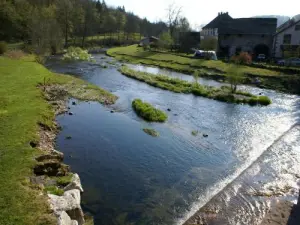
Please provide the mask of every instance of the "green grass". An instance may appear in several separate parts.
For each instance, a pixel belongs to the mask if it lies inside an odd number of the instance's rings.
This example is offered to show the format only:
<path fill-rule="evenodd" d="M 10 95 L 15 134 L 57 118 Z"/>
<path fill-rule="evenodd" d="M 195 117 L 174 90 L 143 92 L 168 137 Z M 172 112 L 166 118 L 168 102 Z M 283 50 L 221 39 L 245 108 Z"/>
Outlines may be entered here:
<path fill-rule="evenodd" d="M 159 135 L 159 131 L 158 133 L 155 129 L 147 128 L 143 128 L 143 131 L 149 135 L 154 137 L 158 137 Z"/>
<path fill-rule="evenodd" d="M 45 101 L 42 91 L 37 86 L 45 81 L 44 79 L 49 80 L 48 84 L 60 84 L 69 94 L 75 98 L 92 100 L 103 102 L 106 100 L 113 104 L 117 97 L 104 90 L 79 79 L 66 75 L 57 75 L 49 71 L 41 65 L 35 62 L 33 55 L 20 60 L 16 60 L 3 57 L 0 57 L 0 161 L 0 224 L 7 225 L 49 225 L 56 224 L 56 218 L 52 215 L 48 205 L 46 195 L 40 195 L 41 191 L 34 188 L 29 181 L 29 177 L 33 175 L 33 168 L 36 163 L 34 158 L 42 152 L 31 147 L 30 142 L 39 140 L 38 133 L 39 123 L 44 124 L 50 128 L 54 127 L 54 122 L 55 117 L 53 108 Z"/>
<path fill-rule="evenodd" d="M 56 181 L 58 185 L 63 186 L 67 186 L 72 180 L 73 176 L 74 175 L 70 173 L 69 175 L 60 177 L 56 177 Z"/>
<path fill-rule="evenodd" d="M 45 192 L 49 194 L 51 194 L 61 196 L 64 194 L 64 190 L 55 186 L 46 186 L 45 188 Z"/>
<path fill-rule="evenodd" d="M 119 57 L 123 56 L 131 61 L 129 57 L 145 59 L 152 61 L 158 61 L 162 62 L 166 64 L 178 64 L 182 66 L 188 67 L 203 68 L 216 70 L 220 72 L 220 73 L 224 73 L 230 68 L 230 64 L 223 62 L 219 60 L 215 61 L 213 60 L 195 59 L 191 57 L 184 57 L 179 54 L 170 53 L 166 52 L 161 52 L 145 51 L 141 48 L 136 45 L 130 45 L 132 46 L 113 48 L 108 50 L 106 54 L 113 56 L 119 56 Z M 265 76 L 279 75 L 281 73 L 266 69 L 247 67 L 249 66 L 241 66 L 240 69 L 243 73 L 248 74 L 258 75 Z"/>
<path fill-rule="evenodd" d="M 197 96 L 200 96 L 225 102 L 236 103 L 246 103 L 251 105 L 256 105 L 262 103 L 261 105 L 271 104 L 271 100 L 266 96 L 255 96 L 250 93 L 239 91 L 233 94 L 230 92 L 230 88 L 226 86 L 219 88 L 209 86 L 201 85 L 197 83 L 193 83 L 176 78 L 172 78 L 168 76 L 162 75 L 155 75 L 150 73 L 138 71 L 129 68 L 125 66 L 120 67 L 120 72 L 126 76 L 146 83 L 152 86 L 177 93 L 193 94 Z M 254 98 L 256 103 L 254 104 Z"/>
<path fill-rule="evenodd" d="M 108 49 L 107 54 L 121 61 L 139 64 L 153 65 L 161 68 L 165 68 L 179 72 L 189 74 L 193 74 L 197 69 L 199 73 L 199 76 L 217 80 L 226 80 L 226 72 L 231 68 L 231 64 L 218 61 L 195 59 L 191 57 L 171 52 L 167 52 L 145 51 L 136 45 L 131 45 L 131 46 Z M 246 78 L 242 84 L 253 85 L 263 88 L 267 88 L 289 93 L 300 94 L 300 75 L 287 75 L 280 71 L 276 70 L 271 67 L 269 69 L 265 68 L 258 68 L 247 66 L 239 66 L 240 72 L 244 73 Z M 260 81 L 259 85 L 255 83 L 256 76 Z"/>
<path fill-rule="evenodd" d="M 146 120 L 152 122 L 165 122 L 167 119 L 168 118 L 166 113 L 158 109 L 157 109 L 150 104 L 142 101 L 143 100 L 137 99 L 136 99 L 132 102 L 132 106 L 135 111 L 137 114 L 137 115 Z"/>

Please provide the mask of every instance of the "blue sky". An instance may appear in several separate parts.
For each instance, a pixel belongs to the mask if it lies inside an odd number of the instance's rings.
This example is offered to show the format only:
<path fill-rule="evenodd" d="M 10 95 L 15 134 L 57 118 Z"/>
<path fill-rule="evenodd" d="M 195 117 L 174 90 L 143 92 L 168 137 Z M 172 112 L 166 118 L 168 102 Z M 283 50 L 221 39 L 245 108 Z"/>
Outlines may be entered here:
<path fill-rule="evenodd" d="M 259 15 L 278 15 L 293 16 L 300 13 L 300 0 L 287 0 L 283 1 L 267 0 L 253 0 L 249 1 L 233 0 L 183 0 L 106 0 L 106 4 L 113 6 L 125 6 L 126 10 L 133 12 L 141 17 L 147 17 L 150 21 L 161 20 L 166 20 L 166 9 L 170 4 L 174 3 L 182 8 L 183 15 L 187 17 L 193 27 L 197 25 L 205 24 L 217 16 L 218 12 L 229 12 L 230 15 L 235 18 L 242 17 L 249 17 Z"/>

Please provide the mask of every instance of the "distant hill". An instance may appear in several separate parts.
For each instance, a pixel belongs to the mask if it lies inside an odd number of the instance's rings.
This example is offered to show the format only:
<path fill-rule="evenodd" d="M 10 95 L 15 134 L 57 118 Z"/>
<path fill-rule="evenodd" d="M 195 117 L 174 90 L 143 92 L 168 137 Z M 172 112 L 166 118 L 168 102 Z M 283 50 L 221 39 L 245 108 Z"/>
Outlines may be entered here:
<path fill-rule="evenodd" d="M 281 25 L 290 19 L 291 18 L 287 16 L 277 15 L 264 15 L 262 16 L 253 16 L 256 18 L 277 18 L 277 27 L 281 26 Z"/>

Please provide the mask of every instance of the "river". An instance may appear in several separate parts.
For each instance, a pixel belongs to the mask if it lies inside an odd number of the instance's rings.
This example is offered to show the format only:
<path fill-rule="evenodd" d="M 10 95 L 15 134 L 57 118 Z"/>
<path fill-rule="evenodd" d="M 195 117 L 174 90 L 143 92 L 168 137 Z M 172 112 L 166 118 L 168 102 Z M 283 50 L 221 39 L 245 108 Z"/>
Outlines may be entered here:
<path fill-rule="evenodd" d="M 191 95 L 174 93 L 156 88 L 122 75 L 117 70 L 121 64 L 105 55 L 94 55 L 95 63 L 83 62 L 64 63 L 57 58 L 48 59 L 46 66 L 53 71 L 71 74 L 110 91 L 120 98 L 113 106 L 105 107 L 96 102 L 79 102 L 75 105 L 70 104 L 73 117 L 66 114 L 56 117 L 63 129 L 57 137 L 57 149 L 65 153 L 65 162 L 71 166 L 72 170 L 80 175 L 85 191 L 82 197 L 84 210 L 94 216 L 96 225 L 134 224 L 181 224 L 204 206 L 214 215 L 207 219 L 212 224 L 258 224 L 274 199 L 283 198 L 293 201 L 298 197 L 298 175 L 300 175 L 300 131 L 297 125 L 300 121 L 300 96 L 279 93 L 275 91 L 245 86 L 239 88 L 255 94 L 261 93 L 270 97 L 273 103 L 266 107 L 230 104 Z M 131 103 L 134 98 L 139 98 L 165 111 L 169 117 L 167 122 L 162 124 L 145 122 L 132 111 Z M 133 68 L 154 73 L 159 73 L 192 81 L 192 76 L 161 69 L 139 65 L 128 65 Z M 271 189 L 280 191 L 285 189 L 281 196 L 262 197 L 252 194 L 259 192 L 268 195 Z M 160 133 L 160 137 L 155 138 L 143 133 L 142 128 L 154 128 Z M 206 85 L 219 86 L 225 85 L 216 81 L 200 78 L 199 82 Z M 190 133 L 196 129 L 199 133 L 196 137 Z M 66 137 L 71 135 L 72 139 L 67 141 Z M 207 133 L 208 137 L 202 135 Z"/>

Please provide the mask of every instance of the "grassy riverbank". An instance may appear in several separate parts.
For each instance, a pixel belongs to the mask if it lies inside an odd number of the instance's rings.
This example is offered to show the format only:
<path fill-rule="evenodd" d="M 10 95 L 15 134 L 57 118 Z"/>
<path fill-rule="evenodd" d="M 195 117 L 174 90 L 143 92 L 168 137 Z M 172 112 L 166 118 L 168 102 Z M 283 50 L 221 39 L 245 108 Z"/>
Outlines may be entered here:
<path fill-rule="evenodd" d="M 136 99 L 132 102 L 132 106 L 135 111 L 137 114 L 137 115 L 146 120 L 152 122 L 165 122 L 167 119 L 168 118 L 166 113 L 158 109 L 157 109 L 150 104 L 142 101 L 143 100 L 137 99 Z"/>
<path fill-rule="evenodd" d="M 171 78 L 167 76 L 161 75 L 156 75 L 144 72 L 133 70 L 125 66 L 120 68 L 120 72 L 125 75 L 129 77 L 146 83 L 152 86 L 171 91 L 177 93 L 184 93 L 188 94 L 190 93 L 195 95 L 213 99 L 220 101 L 226 102 L 237 103 L 246 103 L 252 105 L 256 105 L 258 104 L 263 105 L 267 105 L 271 104 L 271 100 L 266 96 L 256 96 L 249 93 L 238 91 L 233 94 L 230 91 L 229 87 L 225 86 L 221 88 L 217 88 L 209 86 L 200 85 L 199 83 L 193 83 L 189 82 L 176 78 Z"/>
<path fill-rule="evenodd" d="M 41 151 L 30 146 L 31 141 L 37 142 L 39 139 L 38 133 L 40 123 L 51 129 L 55 126 L 53 122 L 55 118 L 54 109 L 47 102 L 44 98 L 42 90 L 44 85 L 60 85 L 70 96 L 84 100 L 93 100 L 108 104 L 113 102 L 117 99 L 112 94 L 95 86 L 75 78 L 71 76 L 55 74 L 49 71 L 43 66 L 35 62 L 33 56 L 28 56 L 19 60 L 0 57 L 0 162 L 0 224 L 27 225 L 47 225 L 56 224 L 56 219 L 50 213 L 46 195 L 40 195 L 41 191 L 36 185 L 32 185 L 29 178 L 33 175 L 33 168 L 36 163 L 35 158 Z"/>
<path fill-rule="evenodd" d="M 193 74 L 195 70 L 199 70 L 199 76 L 205 77 L 218 80 L 220 79 L 224 80 L 226 77 L 226 73 L 231 65 L 222 61 L 218 61 L 195 59 L 187 56 L 187 57 L 173 53 L 162 52 L 146 51 L 136 45 L 131 45 L 131 46 L 108 49 L 107 54 L 120 60 L 127 61 L 132 63 L 152 65 L 188 74 Z M 270 69 L 250 67 L 248 66 L 241 66 L 239 69 L 246 75 L 246 79 L 244 80 L 244 84 L 255 85 L 263 88 L 267 88 L 281 91 L 289 93 L 293 93 L 300 94 L 300 75 L 288 75 L 281 73 L 283 72 Z M 256 85 L 256 79 L 259 79 L 260 83 Z"/>

